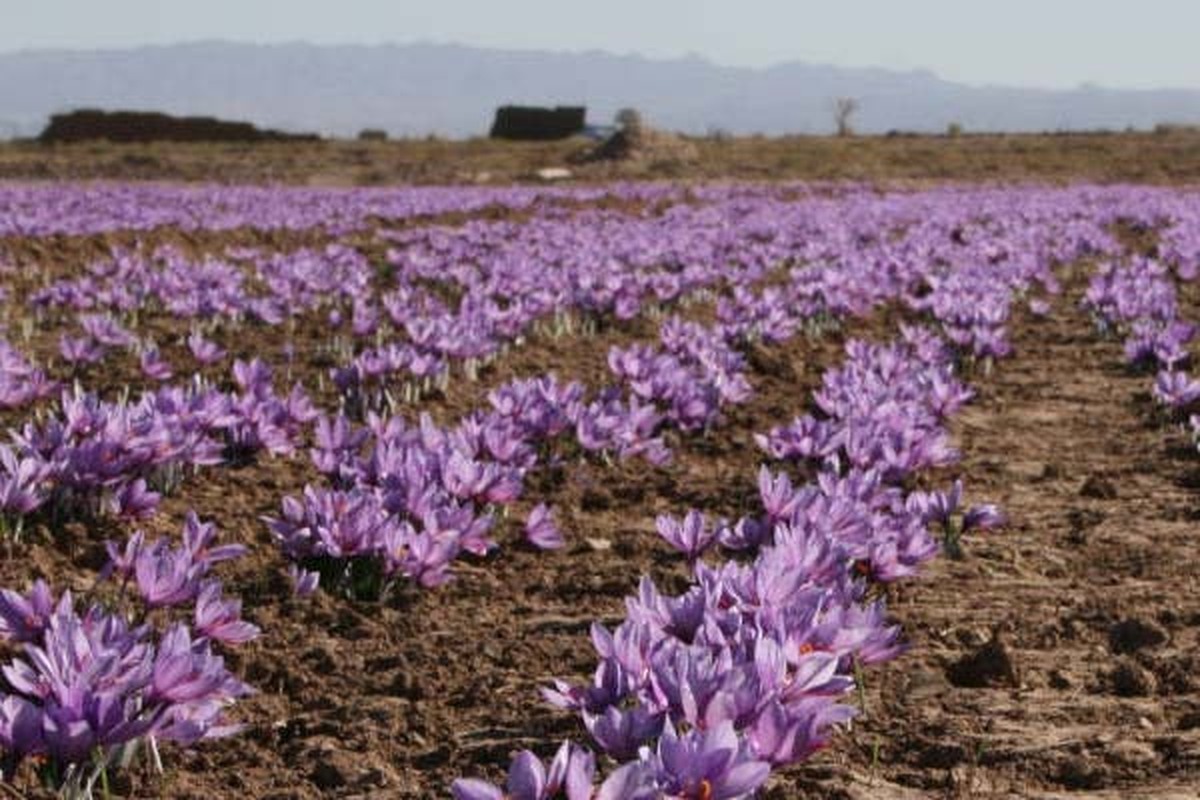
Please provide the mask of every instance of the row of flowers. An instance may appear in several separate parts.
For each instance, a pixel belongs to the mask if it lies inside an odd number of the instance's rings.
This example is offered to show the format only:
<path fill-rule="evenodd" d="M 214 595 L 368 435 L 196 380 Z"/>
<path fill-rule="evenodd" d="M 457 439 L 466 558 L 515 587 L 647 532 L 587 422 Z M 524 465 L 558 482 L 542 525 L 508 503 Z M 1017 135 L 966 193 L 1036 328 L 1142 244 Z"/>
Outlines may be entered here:
<path fill-rule="evenodd" d="M 1197 327 L 1183 318 L 1180 311 L 1175 280 L 1169 265 L 1140 255 L 1125 259 L 1100 263 L 1091 279 L 1081 305 L 1092 314 L 1098 331 L 1123 337 L 1125 360 L 1131 367 L 1156 371 L 1152 392 L 1155 399 L 1174 420 L 1189 428 L 1193 437 L 1200 437 L 1200 417 L 1193 413 L 1200 398 L 1200 384 L 1185 369 L 1191 360 L 1187 345 L 1196 337 Z M 1194 280 L 1195 268 L 1190 273 Z"/>
<path fill-rule="evenodd" d="M 945 441 L 947 420 L 971 395 L 953 376 L 953 352 L 926 329 L 909 328 L 901 341 L 886 347 L 850 341 L 845 366 L 828 371 L 821 392 L 828 440 L 821 452 L 784 456 L 818 463 L 816 481 L 796 487 L 787 471 L 760 470 L 760 512 L 735 521 L 709 520 L 697 509 L 682 518 L 659 517 L 658 532 L 692 564 L 692 587 L 678 596 L 665 595 L 645 576 L 636 595 L 626 600 L 627 619 L 613 632 L 594 624 L 591 637 L 600 660 L 590 685 L 575 686 L 559 681 L 543 693 L 553 705 L 578 712 L 597 747 L 619 766 L 595 789 L 596 758 L 590 750 L 565 742 L 548 768 L 531 752 L 520 753 L 510 766 L 506 793 L 493 784 L 475 779 L 458 780 L 452 790 L 462 800 L 578 798 L 731 798 L 752 796 L 773 770 L 804 759 L 827 744 L 833 726 L 851 719 L 855 710 L 839 701 L 854 687 L 857 670 L 892 659 L 902 651 L 898 628 L 888 622 L 882 600 L 871 600 L 870 585 L 909 576 L 939 551 L 930 529 L 941 530 L 948 539 L 1002 524 L 1002 514 L 991 505 L 960 511 L 961 482 L 948 492 L 904 490 L 907 481 L 918 469 L 952 463 L 955 453 L 942 444 L 933 459 L 896 464 L 876 449 L 873 463 L 854 463 L 850 434 L 875 407 L 890 407 L 891 428 L 903 439 Z M 710 566 L 702 557 L 717 544 L 742 556 Z M 953 384 L 953 402 L 947 402 L 944 385 Z M 760 440 L 772 451 L 770 434 Z"/>
<path fill-rule="evenodd" d="M 918 301 L 945 312 L 954 306 L 972 310 L 946 333 L 983 357 L 1004 352 L 1002 309 L 986 306 L 990 265 L 1000 260 L 1034 269 L 1047 249 L 1068 258 L 1083 240 L 1098 251 L 1110 251 L 1102 224 L 1126 205 L 1147 201 L 1138 193 L 938 191 L 909 196 L 850 190 L 831 199 L 786 195 L 781 189 L 731 186 L 685 196 L 663 188 L 629 187 L 613 191 L 658 196 L 663 206 L 653 214 L 580 209 L 567 214 L 548 204 L 523 223 L 478 221 L 455 227 L 432 225 L 374 232 L 371 258 L 342 242 L 278 253 L 243 247 L 197 258 L 172 247 L 120 249 L 86 267 L 82 275 L 55 279 L 11 299 L 32 309 L 37 329 L 64 322 L 57 349 L 68 368 L 53 376 L 7 343 L 0 354 L 0 407 L 20 407 L 53 391 L 53 377 L 64 381 L 121 350 L 133 351 L 146 382 L 168 381 L 177 368 L 165 354 L 180 351 L 202 369 L 226 357 L 212 337 L 234 339 L 246 325 L 281 328 L 284 351 L 267 360 L 334 359 L 331 380 L 355 404 L 379 411 L 403 393 L 396 389 L 447 380 L 456 363 L 468 377 L 540 326 L 558 330 L 635 317 L 706 291 L 723 291 L 717 314 L 749 335 L 782 336 L 810 311 L 779 316 L 789 303 L 810 304 L 818 296 L 833 313 L 860 313 L 872 302 L 873 284 L 828 285 L 822 267 L 874 275 L 885 282 L 908 279 L 918 266 L 951 257 L 957 267 Z M 746 288 L 777 273 L 782 264 L 807 271 L 803 282 L 760 297 Z M 313 353 L 293 331 L 302 324 L 317 325 L 329 334 Z M 151 320 L 184 319 L 190 329 L 164 335 Z"/>

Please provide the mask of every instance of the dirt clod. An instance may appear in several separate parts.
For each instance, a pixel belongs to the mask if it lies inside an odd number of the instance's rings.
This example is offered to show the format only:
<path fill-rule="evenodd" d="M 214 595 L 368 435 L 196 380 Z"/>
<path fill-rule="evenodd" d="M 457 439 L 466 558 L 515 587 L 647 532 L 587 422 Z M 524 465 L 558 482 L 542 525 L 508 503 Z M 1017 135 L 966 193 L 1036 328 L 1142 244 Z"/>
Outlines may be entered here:
<path fill-rule="evenodd" d="M 990 640 L 975 651 L 964 656 L 950 666 L 947 673 L 948 678 L 953 685 L 970 688 L 980 688 L 1006 685 L 1016 687 L 1019 682 L 1017 670 L 1010 652 L 999 632 L 995 632 Z"/>
<path fill-rule="evenodd" d="M 1158 682 L 1154 673 L 1129 658 L 1122 658 L 1113 669 L 1109 677 L 1114 693 L 1122 697 L 1141 697 L 1153 695 L 1157 691 Z"/>
<path fill-rule="evenodd" d="M 1074 684 L 1069 674 L 1062 670 L 1056 669 L 1050 672 L 1048 679 L 1048 685 L 1052 688 L 1060 691 L 1072 688 Z"/>
<path fill-rule="evenodd" d="M 1115 484 L 1108 479 L 1100 475 L 1091 475 L 1085 481 L 1081 487 L 1079 493 L 1081 496 L 1093 499 L 1108 500 L 1112 500 L 1117 499 L 1118 493 Z"/>
<path fill-rule="evenodd" d="M 1163 644 L 1168 638 L 1166 631 L 1156 623 L 1136 618 L 1130 618 L 1121 621 L 1110 629 L 1109 638 L 1110 647 L 1114 653 L 1122 654 L 1129 653 Z"/>

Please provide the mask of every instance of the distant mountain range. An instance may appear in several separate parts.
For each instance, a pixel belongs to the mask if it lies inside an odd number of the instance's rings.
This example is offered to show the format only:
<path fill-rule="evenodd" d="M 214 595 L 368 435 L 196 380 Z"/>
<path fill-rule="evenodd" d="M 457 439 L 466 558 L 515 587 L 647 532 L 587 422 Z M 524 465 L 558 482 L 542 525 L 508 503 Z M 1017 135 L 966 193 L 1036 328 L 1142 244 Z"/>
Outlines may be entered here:
<path fill-rule="evenodd" d="M 845 68 L 794 62 L 761 69 L 726 67 L 695 57 L 667 60 L 594 52 L 511 51 L 438 44 L 364 46 L 270 45 L 200 42 L 119 50 L 40 50 L 0 54 L 0 137 L 36 134 L 51 113 L 82 107 L 163 111 L 178 114 L 207 114 L 287 130 L 351 136 L 366 127 L 383 128 L 394 136 L 436 134 L 458 137 L 486 134 L 494 108 L 501 104 L 587 104 L 590 122 L 608 123 L 620 107 L 636 107 L 656 127 L 697 134 L 719 130 L 736 134 L 821 133 L 833 129 L 832 101 L 839 97 L 855 97 L 861 106 L 852 121 L 858 131 L 879 133 L 894 130 L 936 132 L 957 121 L 968 131 L 1026 131 L 1149 128 L 1160 122 L 1200 123 L 1200 89 L 1113 90 L 1090 86 L 1064 91 L 958 85 L 924 71 L 902 72 L 871 68 Z"/>

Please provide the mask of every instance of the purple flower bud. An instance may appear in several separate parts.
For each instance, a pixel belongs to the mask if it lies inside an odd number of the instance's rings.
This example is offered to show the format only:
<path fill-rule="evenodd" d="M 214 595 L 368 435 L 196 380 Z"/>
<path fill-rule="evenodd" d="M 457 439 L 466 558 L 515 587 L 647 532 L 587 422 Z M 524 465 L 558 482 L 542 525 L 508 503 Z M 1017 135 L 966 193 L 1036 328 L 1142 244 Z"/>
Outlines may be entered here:
<path fill-rule="evenodd" d="M 319 585 L 320 576 L 318 572 L 312 571 L 307 571 L 300 568 L 294 564 L 288 566 L 288 573 L 293 585 L 293 591 L 297 597 L 307 597 L 313 594 L 317 589 Z"/>

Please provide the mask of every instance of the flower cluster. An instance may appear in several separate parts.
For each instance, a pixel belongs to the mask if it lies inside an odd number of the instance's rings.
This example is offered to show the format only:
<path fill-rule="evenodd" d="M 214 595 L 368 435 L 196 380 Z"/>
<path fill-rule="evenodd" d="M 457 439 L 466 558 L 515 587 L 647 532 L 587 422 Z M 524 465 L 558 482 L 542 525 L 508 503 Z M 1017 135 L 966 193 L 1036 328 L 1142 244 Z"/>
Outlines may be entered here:
<path fill-rule="evenodd" d="M 9 409 L 22 407 L 38 400 L 51 396 L 57 389 L 57 385 L 49 379 L 43 370 L 35 368 L 24 355 L 6 341 L 0 339 L 0 409 Z"/>
<path fill-rule="evenodd" d="M 155 513 L 161 492 L 171 492 L 187 472 L 262 450 L 272 453 L 291 453 L 316 413 L 300 386 L 283 398 L 274 392 L 269 371 L 260 361 L 234 363 L 234 373 L 241 392 L 225 393 L 196 384 L 186 388 L 165 387 L 143 395 L 137 402 L 108 402 L 79 390 L 62 393 L 59 414 L 42 423 L 26 423 L 0 451 L 0 515 L 14 523 L 51 502 L 56 516 L 110 512 L 123 519 L 141 518 Z"/>
<path fill-rule="evenodd" d="M 1158 368 L 1152 389 L 1153 398 L 1174 418 L 1186 422 L 1194 438 L 1200 441 L 1200 416 L 1196 413 L 1200 399 L 1200 384 L 1185 369 L 1191 360 L 1188 345 L 1198 332 L 1195 325 L 1181 318 L 1175 281 L 1167 264 L 1140 256 L 1123 261 L 1107 262 L 1099 265 L 1090 282 L 1082 306 L 1092 313 L 1101 331 L 1113 330 L 1124 336 L 1124 349 L 1127 361 L 1137 367 Z M 1185 267 L 1184 274 L 1193 274 Z"/>
<path fill-rule="evenodd" d="M 252 691 L 229 671 L 216 648 L 244 643 L 258 636 L 258 628 L 241 619 L 241 602 L 223 597 L 221 583 L 210 574 L 214 564 L 242 555 L 243 547 L 215 544 L 216 528 L 189 514 L 179 545 L 163 540 L 148 542 L 137 532 L 121 547 L 109 543 L 110 563 L 102 577 L 120 587 L 113 603 L 82 604 L 68 591 L 56 597 L 48 585 L 38 580 L 28 593 L 0 590 L 0 637 L 22 651 L 2 668 L 7 690 L 0 694 L 0 744 L 7 776 L 25 759 L 37 759 L 46 778 L 60 783 L 68 794 L 87 795 L 101 773 L 126 763 L 139 742 L 147 742 L 157 758 L 157 741 L 185 745 L 238 732 L 239 728 L 225 717 L 231 705 Z"/>

